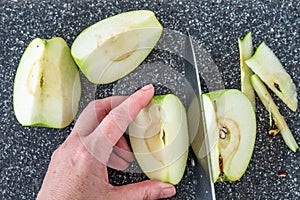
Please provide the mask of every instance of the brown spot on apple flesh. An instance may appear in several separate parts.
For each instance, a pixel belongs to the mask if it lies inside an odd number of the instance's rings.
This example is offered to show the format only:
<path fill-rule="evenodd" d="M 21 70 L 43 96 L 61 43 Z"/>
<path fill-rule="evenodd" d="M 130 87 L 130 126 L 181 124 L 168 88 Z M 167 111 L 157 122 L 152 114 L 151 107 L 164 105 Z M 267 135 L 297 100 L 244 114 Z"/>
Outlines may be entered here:
<path fill-rule="evenodd" d="M 44 75 L 42 74 L 40 78 L 40 88 L 42 88 L 44 84 Z"/>
<path fill-rule="evenodd" d="M 164 144 L 165 146 L 166 144 L 166 135 L 164 130 L 162 130 L 162 136 L 161 137 Z"/>
<path fill-rule="evenodd" d="M 280 92 L 282 92 L 280 88 L 279 83 L 278 85 L 275 81 L 274 83 L 274 87 Z"/>

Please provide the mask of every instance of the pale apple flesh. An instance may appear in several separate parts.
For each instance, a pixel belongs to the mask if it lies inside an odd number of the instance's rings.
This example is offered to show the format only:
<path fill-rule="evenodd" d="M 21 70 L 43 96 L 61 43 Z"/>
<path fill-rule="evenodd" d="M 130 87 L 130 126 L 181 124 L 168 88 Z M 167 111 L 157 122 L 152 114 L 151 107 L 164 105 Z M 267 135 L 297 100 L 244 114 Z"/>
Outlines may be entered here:
<path fill-rule="evenodd" d="M 253 152 L 256 135 L 256 121 L 254 109 L 250 101 L 241 91 L 233 89 L 223 90 L 208 93 L 203 95 L 203 100 L 209 143 L 210 155 L 214 182 L 227 180 L 232 181 L 239 180 L 245 172 L 250 161 Z"/>
<path fill-rule="evenodd" d="M 173 184 L 177 184 L 181 179 L 184 173 L 186 165 L 189 145 L 186 111 L 179 98 L 171 93 L 166 95 L 158 96 L 154 96 L 150 103 L 142 110 L 131 124 L 130 123 L 129 130 L 130 142 L 136 159 L 144 173 L 151 179 L 153 179 Z"/>
<path fill-rule="evenodd" d="M 20 123 L 25 126 L 41 126 L 57 128 L 61 128 L 70 124 L 76 115 L 81 92 L 81 86 L 77 67 L 73 60 L 67 43 L 61 38 L 57 37 L 49 40 L 41 39 L 37 38 L 32 41 L 27 48 L 22 57 L 15 77 L 13 98 L 15 115 Z"/>
<path fill-rule="evenodd" d="M 251 79 L 253 87 L 267 110 L 270 110 L 272 116 L 274 120 L 276 125 L 281 133 L 284 140 L 288 147 L 294 152 L 296 152 L 299 147 L 294 138 L 284 118 L 280 113 L 277 106 L 276 105 L 272 98 L 267 89 L 261 80 L 257 75 L 252 75 Z"/>
<path fill-rule="evenodd" d="M 292 78 L 290 76 L 285 70 L 280 61 L 276 56 L 272 50 L 263 42 L 259 46 L 253 56 L 245 61 L 248 66 L 252 69 L 254 73 L 258 75 L 261 80 L 267 84 L 267 85 L 291 110 L 296 111 L 298 104 L 296 86 L 293 82 Z"/>
<path fill-rule="evenodd" d="M 139 10 L 122 13 L 105 19 L 85 29 L 75 40 L 71 48 L 72 55 L 75 61 L 86 77 L 93 83 L 104 84 L 113 82 L 123 77 L 139 66 L 140 63 L 147 57 L 158 41 L 162 33 L 162 27 L 152 11 L 146 10 Z"/>
<path fill-rule="evenodd" d="M 253 88 L 251 84 L 250 78 L 253 73 L 253 71 L 249 68 L 245 62 L 245 60 L 249 59 L 253 54 L 254 50 L 252 40 L 252 35 L 250 31 L 244 38 L 242 41 L 239 37 L 238 42 L 238 43 L 240 55 L 240 60 L 241 80 L 241 91 L 248 97 L 254 108 L 255 108 L 255 93 Z"/>

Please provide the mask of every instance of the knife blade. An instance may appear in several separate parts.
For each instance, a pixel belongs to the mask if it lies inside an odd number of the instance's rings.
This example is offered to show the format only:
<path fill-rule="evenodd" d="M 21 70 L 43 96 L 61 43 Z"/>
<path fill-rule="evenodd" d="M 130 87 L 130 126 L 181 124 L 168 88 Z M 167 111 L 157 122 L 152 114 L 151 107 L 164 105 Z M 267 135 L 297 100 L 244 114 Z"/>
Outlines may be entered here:
<path fill-rule="evenodd" d="M 190 86 L 194 91 L 191 95 L 187 97 L 188 105 L 188 117 L 189 127 L 190 141 L 195 157 L 198 162 L 195 166 L 195 173 L 197 178 L 196 191 L 196 199 L 205 199 L 209 200 L 211 199 L 215 200 L 215 194 L 214 185 L 212 181 L 212 176 L 209 152 L 209 148 L 208 143 L 204 109 L 202 99 L 202 91 L 200 79 L 199 74 L 199 69 L 197 65 L 196 55 L 194 50 L 193 41 L 188 31 L 185 41 L 184 50 L 183 54 L 184 62 L 185 77 Z"/>

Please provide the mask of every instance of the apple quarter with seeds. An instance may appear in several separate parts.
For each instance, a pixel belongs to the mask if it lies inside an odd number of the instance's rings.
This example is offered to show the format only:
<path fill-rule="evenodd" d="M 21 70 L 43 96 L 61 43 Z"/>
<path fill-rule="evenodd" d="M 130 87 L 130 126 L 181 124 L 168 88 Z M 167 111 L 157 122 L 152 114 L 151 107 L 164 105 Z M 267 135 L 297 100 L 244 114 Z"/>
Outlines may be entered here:
<path fill-rule="evenodd" d="M 240 179 L 245 172 L 250 161 L 254 147 L 256 135 L 256 119 L 254 109 L 250 101 L 241 91 L 234 89 L 229 89 L 225 90 L 221 90 L 203 94 L 203 102 L 207 128 L 210 154 L 212 168 L 213 182 L 226 180 L 231 181 L 235 181 Z"/>
<path fill-rule="evenodd" d="M 116 15 L 100 21 L 84 30 L 75 40 L 71 48 L 71 53 L 75 61 L 83 73 L 88 79 L 90 81 L 97 84 L 105 84 L 113 82 L 123 77 L 135 69 L 148 55 L 152 50 L 158 41 L 162 33 L 162 27 L 152 11 L 146 10 L 137 10 L 123 13 Z"/>
<path fill-rule="evenodd" d="M 130 142 L 135 156 L 142 170 L 149 178 L 173 184 L 177 184 L 181 179 L 184 173 L 188 154 L 189 142 L 186 111 L 185 108 L 178 97 L 172 94 L 166 94 L 168 95 L 154 96 L 149 104 L 143 109 L 140 112 L 133 122 L 130 124 L 129 129 Z"/>

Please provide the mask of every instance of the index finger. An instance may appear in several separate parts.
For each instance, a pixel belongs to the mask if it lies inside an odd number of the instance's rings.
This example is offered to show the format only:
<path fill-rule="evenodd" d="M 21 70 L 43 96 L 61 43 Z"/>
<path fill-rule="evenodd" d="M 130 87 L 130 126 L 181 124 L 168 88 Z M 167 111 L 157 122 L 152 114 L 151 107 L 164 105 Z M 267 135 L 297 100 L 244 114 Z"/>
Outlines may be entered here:
<path fill-rule="evenodd" d="M 111 96 L 113 97 L 109 97 L 102 99 L 95 100 L 89 103 L 87 107 L 83 110 L 75 124 L 75 128 L 80 137 L 86 136 L 93 132 L 98 126 L 101 122 L 112 109 L 120 105 L 124 100 L 128 98 L 127 96 Z"/>
<path fill-rule="evenodd" d="M 118 142 L 127 128 L 127 127 L 134 119 L 137 115 L 150 101 L 154 94 L 154 87 L 150 84 L 137 91 L 129 97 L 123 102 L 118 106 L 111 110 L 108 115 L 104 118 L 97 128 L 89 135 L 84 138 L 84 142 L 88 150 L 100 161 L 107 164 L 114 145 Z"/>
<path fill-rule="evenodd" d="M 152 85 L 147 85 L 141 89 L 136 92 L 127 99 L 117 107 L 112 110 L 103 120 L 101 124 L 96 128 L 94 132 L 96 133 L 100 131 L 106 136 L 113 145 L 115 145 L 126 130 L 129 124 L 134 120 L 137 115 L 150 101 L 154 93 L 154 89 Z"/>

